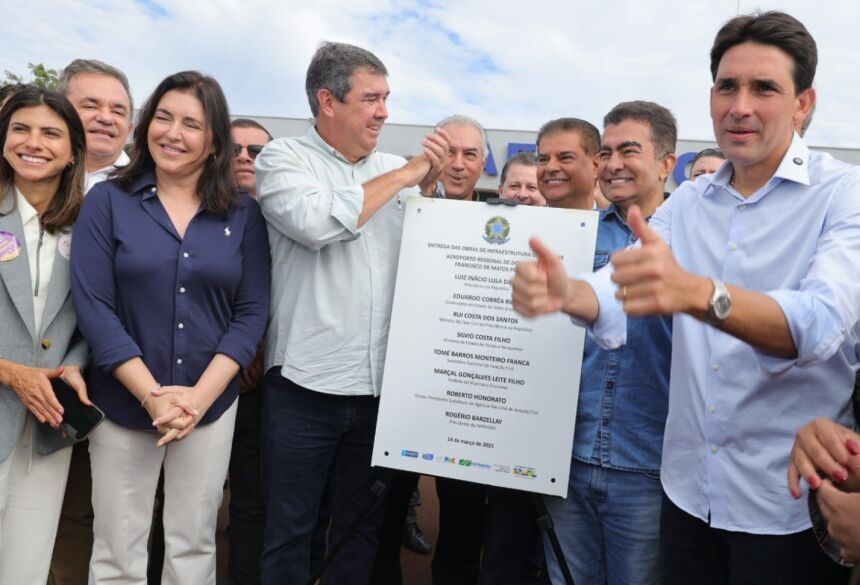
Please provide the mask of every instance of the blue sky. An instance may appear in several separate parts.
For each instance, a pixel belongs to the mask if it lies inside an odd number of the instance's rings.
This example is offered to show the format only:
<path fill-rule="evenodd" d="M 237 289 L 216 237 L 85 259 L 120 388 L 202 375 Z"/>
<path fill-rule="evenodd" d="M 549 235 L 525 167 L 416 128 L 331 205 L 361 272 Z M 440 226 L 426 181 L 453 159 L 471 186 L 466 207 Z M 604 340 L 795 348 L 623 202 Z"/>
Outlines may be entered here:
<path fill-rule="evenodd" d="M 28 61 L 59 69 L 77 57 L 98 58 L 120 67 L 129 75 L 136 103 L 140 103 L 165 75 L 191 67 L 213 75 L 222 83 L 234 114 L 305 117 L 309 115 L 303 84 L 306 67 L 319 42 L 327 39 L 359 44 L 375 52 L 389 66 L 391 91 L 390 122 L 430 124 L 452 113 L 470 114 L 491 128 L 532 130 L 548 119 L 567 115 L 586 118 L 599 126 L 604 113 L 621 100 L 648 99 L 670 107 L 678 119 L 681 139 L 713 139 L 708 110 L 708 52 L 715 32 L 727 18 L 759 8 L 784 10 L 800 18 L 815 36 L 819 47 L 818 91 L 819 107 L 807 140 L 813 145 L 860 148 L 860 75 L 855 68 L 860 49 L 860 3 L 848 0 L 788 1 L 705 0 L 632 2 L 628 0 L 537 0 L 527 3 L 511 0 L 480 0 L 448 2 L 437 0 L 186 0 L 46 0 L 23 3 L 4 2 L 0 31 L 1 68 L 25 74 Z"/>

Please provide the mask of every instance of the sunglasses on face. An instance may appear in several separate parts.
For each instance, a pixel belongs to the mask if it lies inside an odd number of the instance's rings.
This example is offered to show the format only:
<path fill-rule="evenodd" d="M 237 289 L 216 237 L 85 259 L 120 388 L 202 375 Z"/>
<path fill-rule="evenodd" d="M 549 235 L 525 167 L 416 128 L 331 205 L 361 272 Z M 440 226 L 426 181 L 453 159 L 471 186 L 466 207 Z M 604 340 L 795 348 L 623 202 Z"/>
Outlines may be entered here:
<path fill-rule="evenodd" d="M 264 147 L 264 145 L 256 144 L 250 144 L 246 146 L 239 144 L 234 144 L 234 157 L 237 157 L 241 155 L 243 149 L 247 148 L 248 155 L 252 160 L 256 158 Z"/>

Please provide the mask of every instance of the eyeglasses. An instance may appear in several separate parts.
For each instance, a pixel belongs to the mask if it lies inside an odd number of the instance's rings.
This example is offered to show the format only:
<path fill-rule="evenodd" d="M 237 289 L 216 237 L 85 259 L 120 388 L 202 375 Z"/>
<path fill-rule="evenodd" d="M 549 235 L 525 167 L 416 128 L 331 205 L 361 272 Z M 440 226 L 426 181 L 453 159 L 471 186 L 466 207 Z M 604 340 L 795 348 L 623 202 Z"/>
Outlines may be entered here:
<path fill-rule="evenodd" d="M 255 144 L 250 144 L 246 146 L 239 144 L 234 144 L 234 157 L 237 157 L 241 155 L 243 149 L 247 148 L 248 155 L 252 160 L 256 158 L 260 153 L 265 145 Z"/>

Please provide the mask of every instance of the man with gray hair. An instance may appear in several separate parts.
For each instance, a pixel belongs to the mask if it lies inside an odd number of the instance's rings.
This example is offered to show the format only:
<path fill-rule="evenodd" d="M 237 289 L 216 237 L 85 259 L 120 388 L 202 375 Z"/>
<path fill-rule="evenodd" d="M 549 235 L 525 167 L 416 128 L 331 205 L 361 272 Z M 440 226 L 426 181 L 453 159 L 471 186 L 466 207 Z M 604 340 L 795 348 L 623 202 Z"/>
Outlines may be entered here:
<path fill-rule="evenodd" d="M 325 485 L 332 479 L 332 515 L 329 537 L 332 545 L 346 539 L 326 571 L 324 581 L 329 584 L 364 584 L 370 579 L 383 505 L 378 501 L 348 534 L 362 509 L 371 501 L 371 457 L 389 328 L 398 255 L 405 210 L 405 197 L 433 191 L 436 179 L 447 164 L 448 140 L 444 129 L 431 133 L 423 142 L 423 152 L 410 160 L 376 151 L 377 140 L 387 117 L 388 82 L 386 66 L 371 52 L 352 45 L 326 42 L 316 52 L 307 71 L 306 89 L 315 125 L 302 137 L 274 139 L 256 159 L 258 198 L 268 224 L 273 261 L 271 322 L 266 336 L 263 430 L 263 488 L 267 514 L 261 563 L 263 585 L 304 585 L 311 576 L 311 542 Z"/>
<path fill-rule="evenodd" d="M 124 73 L 112 66 L 97 60 L 75 59 L 61 72 L 58 89 L 73 105 L 81 119 L 86 135 L 86 177 L 85 192 L 108 176 L 116 167 L 128 164 L 129 160 L 123 148 L 132 129 L 132 102 L 128 80 Z M 67 485 L 50 568 L 48 585 L 86 583 L 93 540 L 92 529 L 93 513 L 91 499 L 91 475 L 87 440 L 74 445 Z"/>
<path fill-rule="evenodd" d="M 435 127 L 445 131 L 450 137 L 447 168 L 440 178 L 435 193 L 436 197 L 451 199 L 478 201 L 478 196 L 475 187 L 484 169 L 487 155 L 487 139 L 485 130 L 479 122 L 465 115 L 454 115 L 441 120 Z"/>
<path fill-rule="evenodd" d="M 97 60 L 75 59 L 63 71 L 60 78 L 59 89 L 73 105 L 81 118 L 86 133 L 87 163 L 86 192 L 97 182 L 103 181 L 116 167 L 127 165 L 129 160 L 123 149 L 132 128 L 133 105 L 127 77 L 124 73 L 112 66 Z"/>

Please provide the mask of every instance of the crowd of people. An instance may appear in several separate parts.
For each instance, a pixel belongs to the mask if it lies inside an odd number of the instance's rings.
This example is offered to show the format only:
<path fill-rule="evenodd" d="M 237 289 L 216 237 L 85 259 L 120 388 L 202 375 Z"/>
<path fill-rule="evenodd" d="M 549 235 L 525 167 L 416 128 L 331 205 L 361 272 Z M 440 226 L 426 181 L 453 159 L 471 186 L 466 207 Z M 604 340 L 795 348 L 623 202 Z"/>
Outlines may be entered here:
<path fill-rule="evenodd" d="M 134 119 L 129 81 L 121 71 L 101 61 L 76 59 L 63 70 L 58 93 L 27 85 L 4 87 L 0 107 L 0 470 L 0 585 L 215 584 L 216 519 L 226 477 L 230 485 L 229 568 L 233 584 L 302 585 L 320 576 L 324 584 L 401 584 L 400 547 L 406 533 L 414 549 L 431 552 L 408 510 L 416 503 L 418 475 L 370 467 L 406 199 L 421 196 L 479 202 L 476 185 L 487 163 L 487 133 L 476 119 L 456 114 L 439 121 L 410 160 L 375 148 L 387 116 L 388 69 L 371 51 L 351 45 L 325 41 L 309 63 L 305 85 L 313 123 L 304 136 L 275 138 L 254 119 L 230 119 L 227 99 L 214 78 L 190 70 L 165 77 Z M 853 407 L 860 343 L 860 169 L 808 149 L 802 138 L 815 110 L 816 43 L 802 23 L 782 12 L 738 16 L 719 28 L 712 47 L 710 108 L 718 148 L 698 153 L 686 181 L 670 195 L 664 187 L 676 164 L 677 123 L 667 107 L 643 100 L 618 103 L 597 126 L 573 116 L 549 120 L 538 132 L 535 152 L 514 154 L 502 169 L 497 196 L 523 205 L 599 212 L 593 273 L 568 276 L 559 257 L 535 236 L 530 242 L 537 260 L 518 264 L 511 283 L 514 308 L 527 318 L 562 311 L 587 330 L 567 497 L 542 498 L 561 548 L 557 555 L 539 528 L 540 507 L 529 493 L 438 477 L 439 532 L 432 563 L 433 585 L 584 584 L 794 583 L 845 584 L 860 553 L 860 445 Z M 61 429 L 65 412 L 52 387 L 60 379 L 106 416 L 85 441 L 75 442 Z"/>

